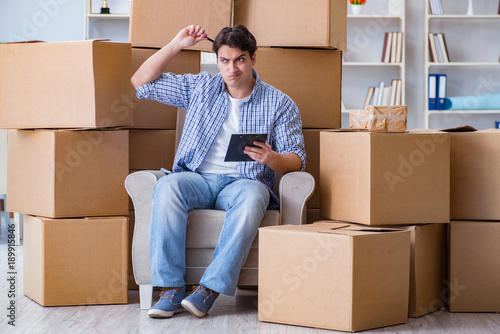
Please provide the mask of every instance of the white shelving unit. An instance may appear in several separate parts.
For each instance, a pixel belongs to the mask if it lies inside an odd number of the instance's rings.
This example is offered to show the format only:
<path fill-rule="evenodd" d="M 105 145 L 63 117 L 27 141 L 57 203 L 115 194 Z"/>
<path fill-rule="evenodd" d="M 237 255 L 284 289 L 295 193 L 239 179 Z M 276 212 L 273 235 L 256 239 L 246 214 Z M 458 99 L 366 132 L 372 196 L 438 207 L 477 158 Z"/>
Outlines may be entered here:
<path fill-rule="evenodd" d="M 111 14 L 100 14 L 100 8 L 103 2 L 102 0 L 84 0 L 84 40 L 105 38 L 116 39 L 116 36 L 123 41 L 124 39 L 128 39 L 128 23 L 130 15 L 130 0 L 108 0 L 108 5 L 111 11 Z M 110 35 L 106 37 L 106 32 L 99 34 L 99 36 L 95 36 L 92 32 L 91 26 L 91 22 L 96 22 L 103 23 L 117 21 L 123 21 L 121 25 L 118 29 L 118 33 L 112 31 L 113 24 L 111 24 Z M 123 27 L 125 23 L 127 27 Z"/>
<path fill-rule="evenodd" d="M 348 5 L 347 26 L 347 51 L 344 55 L 342 89 L 342 98 L 344 105 L 342 127 L 346 127 L 348 118 L 346 114 L 348 109 L 358 109 L 362 108 L 369 86 L 378 86 L 382 80 L 386 86 L 390 85 L 392 79 L 402 79 L 402 103 L 405 104 L 405 43 L 406 33 L 405 0 L 372 0 L 366 1 L 363 15 L 352 15 Z M 381 62 L 385 32 L 403 32 L 402 55 L 400 63 L 385 63 Z M 399 4 L 398 14 L 390 13 L 388 7 L 390 2 Z"/>
<path fill-rule="evenodd" d="M 464 96 L 475 95 L 479 91 L 487 91 L 478 86 L 481 83 L 472 83 L 470 87 L 458 87 L 460 82 L 472 82 L 481 77 L 486 78 L 492 73 L 500 74 L 500 62 L 495 61 L 494 50 L 492 55 L 484 56 L 484 51 L 496 49 L 500 39 L 497 32 L 496 38 L 491 45 L 479 47 L 469 45 L 470 39 L 463 38 L 461 30 L 452 31 L 459 28 L 467 30 L 478 29 L 478 33 L 482 34 L 495 22 L 497 28 L 500 21 L 500 15 L 494 14 L 477 14 L 473 15 L 459 14 L 444 14 L 440 15 L 430 14 L 429 0 L 424 0 L 424 97 L 424 115 L 423 123 L 425 128 L 430 128 L 431 115 L 458 115 L 468 122 L 473 121 L 482 115 L 495 114 L 500 114 L 500 110 L 429 110 L 428 97 L 428 75 L 434 73 L 442 73 L 447 74 L 447 89 L 456 85 L 453 96 Z M 440 30 L 447 30 L 445 36 L 450 62 L 446 63 L 430 62 L 429 49 L 428 34 L 444 32 Z M 453 10 L 452 5 L 454 0 L 441 0 L 444 12 L 446 13 L 447 5 Z M 467 50 L 473 50 L 469 56 L 464 56 Z M 461 44 L 461 49 L 451 43 Z M 481 57 L 483 61 L 475 61 Z M 465 13 L 465 8 L 460 8 Z M 451 96 L 448 91 L 447 96 Z M 499 56 L 497 52 L 496 59 Z"/>

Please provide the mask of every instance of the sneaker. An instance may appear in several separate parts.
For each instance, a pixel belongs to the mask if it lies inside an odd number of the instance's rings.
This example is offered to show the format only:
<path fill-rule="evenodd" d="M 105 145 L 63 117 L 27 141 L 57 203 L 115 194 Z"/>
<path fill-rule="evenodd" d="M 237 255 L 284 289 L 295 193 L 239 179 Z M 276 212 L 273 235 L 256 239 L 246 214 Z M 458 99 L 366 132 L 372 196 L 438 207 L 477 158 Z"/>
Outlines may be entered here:
<path fill-rule="evenodd" d="M 192 294 L 191 294 L 183 300 L 182 299 L 181 305 L 191 313 L 201 318 L 201 317 L 205 316 L 208 311 L 212 306 L 215 301 L 219 295 L 219 293 L 215 291 L 209 289 L 201 285 L 199 285 Z"/>
<path fill-rule="evenodd" d="M 157 318 L 167 318 L 172 317 L 175 313 L 179 313 L 183 311 L 183 309 L 181 305 L 181 301 L 184 297 L 185 288 L 177 287 L 179 288 L 163 288 L 160 293 L 160 297 L 158 302 L 154 306 L 149 309 L 148 314 L 150 317 Z"/>

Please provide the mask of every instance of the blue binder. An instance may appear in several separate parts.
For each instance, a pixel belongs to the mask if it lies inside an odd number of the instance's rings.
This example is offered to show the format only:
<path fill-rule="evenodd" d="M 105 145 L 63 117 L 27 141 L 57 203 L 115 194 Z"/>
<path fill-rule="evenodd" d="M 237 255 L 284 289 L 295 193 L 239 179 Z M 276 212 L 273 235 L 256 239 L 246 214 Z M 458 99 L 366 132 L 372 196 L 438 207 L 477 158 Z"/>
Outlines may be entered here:
<path fill-rule="evenodd" d="M 438 85 L 437 74 L 429 74 L 428 81 L 428 109 L 431 110 L 437 110 L 437 99 Z"/>
<path fill-rule="evenodd" d="M 446 97 L 447 79 L 447 75 L 445 74 L 438 74 L 437 77 L 437 109 L 440 110 L 445 110 L 446 108 L 446 100 L 445 102 Z"/>

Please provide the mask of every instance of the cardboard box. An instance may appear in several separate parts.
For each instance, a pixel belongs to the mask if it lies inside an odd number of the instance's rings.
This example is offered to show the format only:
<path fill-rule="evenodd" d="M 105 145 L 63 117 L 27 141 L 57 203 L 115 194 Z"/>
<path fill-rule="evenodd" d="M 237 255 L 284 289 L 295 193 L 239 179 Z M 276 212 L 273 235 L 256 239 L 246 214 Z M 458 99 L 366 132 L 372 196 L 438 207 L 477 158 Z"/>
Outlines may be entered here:
<path fill-rule="evenodd" d="M 150 0 L 146 1 L 134 0 L 131 6 L 130 20 L 129 39 L 133 47 L 142 47 L 161 48 L 170 42 L 178 33 L 182 29 L 190 25 L 199 25 L 205 28 L 208 37 L 214 39 L 221 29 L 231 25 L 232 21 L 232 0 L 171 0 L 167 1 L 161 0 Z M 209 41 L 203 41 L 187 49 L 212 52 L 212 43 Z"/>
<path fill-rule="evenodd" d="M 450 142 L 448 133 L 436 131 L 411 131 L 407 133 L 364 132 L 354 131 L 332 131 L 320 131 L 320 169 L 321 215 L 326 218 L 372 225 L 380 225 L 436 223 L 448 223 L 450 212 Z"/>
<path fill-rule="evenodd" d="M 451 219 L 470 220 L 500 220 L 500 179 L 497 174 L 500 169 L 500 130 L 488 130 L 469 132 L 450 132 L 451 152 Z"/>
<path fill-rule="evenodd" d="M 176 129 L 177 108 L 156 101 L 146 100 L 145 99 L 139 100 L 134 91 L 132 99 L 133 119 L 133 126 L 130 128 L 157 129 Z M 189 73 L 198 74 L 200 71 L 200 52 L 194 51 L 181 51 L 163 71 L 178 74 L 184 74 Z M 132 73 L 133 75 L 146 60 L 159 50 L 157 49 L 152 49 L 132 48 Z"/>
<path fill-rule="evenodd" d="M 129 139 L 127 130 L 104 131 L 92 130 L 77 131 L 65 130 L 8 130 L 8 149 L 7 190 L 8 198 L 7 207 L 9 211 L 54 218 L 128 215 L 128 196 L 124 186 L 124 182 L 129 170 L 128 165 Z"/>
<path fill-rule="evenodd" d="M 450 312 L 500 312 L 500 263 L 498 255 L 500 251 L 500 222 L 470 221 L 451 221 L 450 226 L 449 245 L 449 283 L 448 296 Z"/>
<path fill-rule="evenodd" d="M 130 130 L 129 139 L 129 147 L 130 151 L 129 158 L 129 165 L 130 169 L 139 170 L 148 170 L 146 169 L 158 170 L 162 168 L 172 170 L 175 156 L 175 152 L 176 130 Z"/>
<path fill-rule="evenodd" d="M 116 304 L 127 303 L 128 225 L 128 217 L 112 217 L 60 219 L 51 219 L 26 215 L 24 221 L 24 267 L 23 271 L 24 281 L 23 289 L 26 296 L 43 306 L 83 305 L 98 304 Z"/>
<path fill-rule="evenodd" d="M 235 1 L 234 12 L 234 24 L 243 24 L 253 33 L 259 46 L 267 46 L 313 48 L 333 48 L 346 51 L 347 2 L 343 0 L 317 0 L 313 6 L 309 0 L 297 0 L 293 1 L 279 0 L 268 1 L 262 0 Z"/>
<path fill-rule="evenodd" d="M 9 43 L 0 45 L 0 127 L 14 129 L 39 128 L 96 128 L 132 125 L 131 107 L 127 98 L 133 93 L 130 81 L 131 48 L 129 43 L 118 43 L 103 41 L 75 41 L 77 42 L 25 43 Z"/>
<path fill-rule="evenodd" d="M 410 260 L 410 231 L 379 229 L 335 223 L 315 223 L 300 226 L 284 225 L 259 229 L 259 269 L 258 318 L 262 321 L 346 331 L 357 331 L 403 323 L 407 322 Z"/>
<path fill-rule="evenodd" d="M 405 132 L 407 128 L 407 105 L 387 106 L 370 106 L 366 109 L 353 109 L 349 110 L 349 129 L 365 129 L 374 132 Z"/>
<path fill-rule="evenodd" d="M 320 155 L 320 132 L 323 129 L 303 129 L 302 131 L 303 133 L 305 144 L 307 159 L 307 163 L 306 172 L 310 173 L 314 177 L 316 185 L 313 194 L 306 204 L 308 209 L 320 209 L 320 189 L 319 185 L 320 177 L 319 171 Z"/>
<path fill-rule="evenodd" d="M 447 274 L 448 251 L 447 246 L 447 236 L 448 224 L 426 224 L 424 225 L 398 226 L 398 228 L 409 230 L 411 234 L 410 286 L 409 305 L 409 317 L 418 317 L 439 310 L 445 306 L 445 297 L 444 292 L 446 288 Z"/>
<path fill-rule="evenodd" d="M 301 114 L 303 128 L 313 128 L 322 129 L 326 128 L 337 129 L 341 127 L 341 93 L 342 71 L 342 52 L 334 50 L 286 49 L 280 48 L 260 48 L 257 52 L 257 59 L 255 68 L 263 81 L 275 87 L 291 97 L 297 105 Z"/>

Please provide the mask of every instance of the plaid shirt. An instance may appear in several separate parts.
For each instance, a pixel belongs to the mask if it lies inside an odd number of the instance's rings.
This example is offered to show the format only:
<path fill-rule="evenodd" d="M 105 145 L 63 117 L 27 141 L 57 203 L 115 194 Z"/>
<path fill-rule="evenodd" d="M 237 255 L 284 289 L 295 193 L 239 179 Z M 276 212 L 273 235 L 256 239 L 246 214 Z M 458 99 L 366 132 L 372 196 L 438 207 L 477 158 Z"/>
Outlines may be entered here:
<path fill-rule="evenodd" d="M 196 172 L 208 152 L 226 117 L 228 104 L 227 93 L 222 76 L 218 74 L 213 77 L 205 71 L 197 75 L 190 74 L 180 75 L 169 73 L 164 73 L 156 80 L 137 88 L 137 98 L 153 100 L 187 110 L 184 128 L 174 161 L 173 172 L 188 171 Z M 287 95 L 260 80 L 257 73 L 253 68 L 253 74 L 256 79 L 255 85 L 251 94 L 242 105 L 239 118 L 239 133 L 268 133 L 267 142 L 273 150 L 281 154 L 291 152 L 298 155 L 302 163 L 301 170 L 305 170 L 306 162 L 306 156 L 300 114 L 296 105 Z M 271 196 L 270 208 L 277 208 L 279 204 L 278 198 L 272 190 L 275 182 L 275 173 L 268 165 L 264 165 L 254 161 L 238 162 L 238 172 L 241 177 L 257 180 L 265 185 L 270 190 Z"/>

